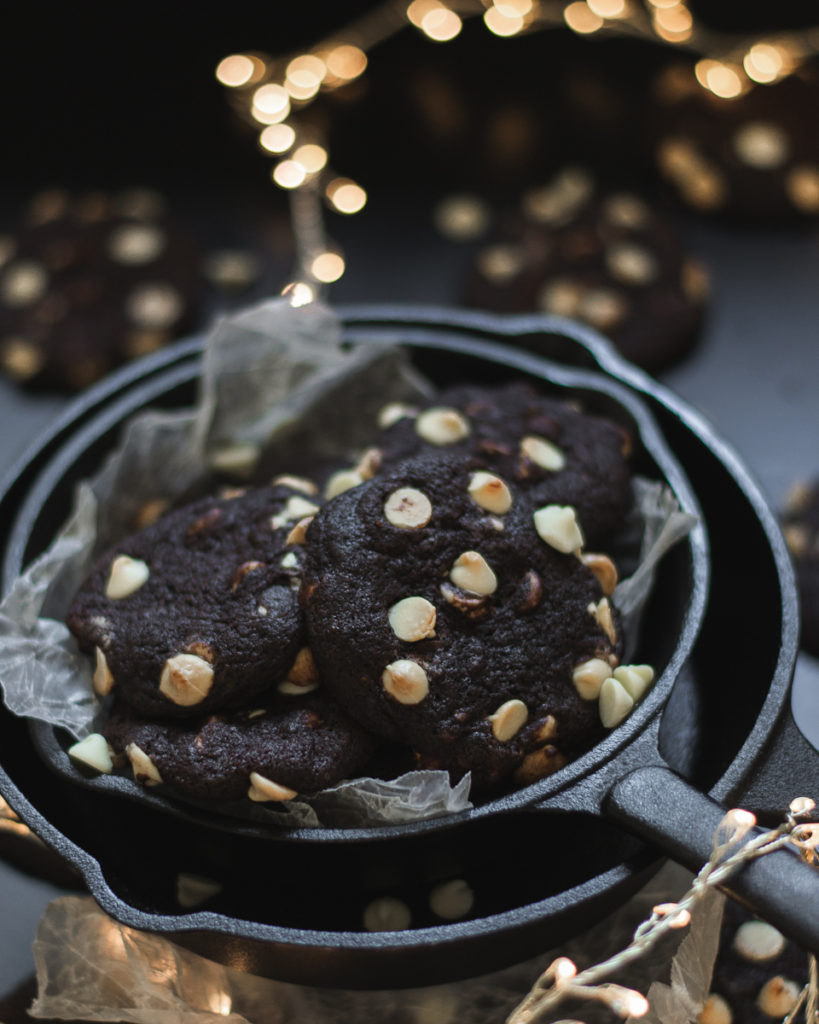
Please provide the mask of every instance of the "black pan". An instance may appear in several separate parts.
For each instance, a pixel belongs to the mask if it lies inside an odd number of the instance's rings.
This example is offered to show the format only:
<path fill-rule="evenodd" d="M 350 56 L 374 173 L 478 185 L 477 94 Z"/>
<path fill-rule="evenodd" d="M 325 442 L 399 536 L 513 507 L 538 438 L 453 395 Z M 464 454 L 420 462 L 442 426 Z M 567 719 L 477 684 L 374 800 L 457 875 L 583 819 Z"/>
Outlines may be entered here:
<path fill-rule="evenodd" d="M 785 702 L 795 650 L 795 602 L 789 568 L 773 519 L 740 465 L 695 417 L 649 381 L 620 362 L 598 338 L 571 325 L 543 319 L 516 321 L 415 311 L 348 312 L 352 333 L 398 333 L 412 344 L 421 367 L 439 378 L 489 359 L 494 375 L 499 362 L 539 376 L 543 367 L 509 352 L 482 350 L 480 360 L 468 357 L 476 335 L 520 333 L 521 340 L 550 347 L 549 354 L 587 365 L 596 360 L 651 398 L 690 474 L 708 483 L 706 517 L 713 534 L 712 513 L 721 544 L 741 535 L 745 555 L 766 585 L 743 625 L 755 639 L 755 656 L 738 665 L 744 674 L 745 703 L 725 726 L 722 752 L 708 750 L 712 715 L 703 713 L 714 699 L 699 670 L 704 657 L 709 678 L 726 667 L 713 615 L 708 618 L 688 675 L 678 676 L 695 636 L 684 629 L 659 683 L 607 760 L 576 768 L 572 787 L 550 781 L 461 817 L 412 828 L 315 835 L 294 845 L 297 859 L 277 845 L 275 861 L 290 879 L 326 877 L 330 848 L 334 871 L 349 872 L 356 884 L 343 887 L 360 899 L 385 887 L 406 886 L 409 868 L 428 883 L 453 871 L 493 878 L 492 890 L 481 897 L 480 916 L 461 923 L 383 935 L 349 930 L 349 917 L 338 923 L 303 911 L 291 920 L 280 899 L 267 924 L 258 901 L 245 921 L 234 895 L 225 913 L 184 915 L 169 912 L 156 870 L 146 871 L 146 847 L 162 828 L 169 852 L 188 846 L 193 835 L 207 865 L 208 832 L 189 822 L 181 834 L 147 809 L 102 795 L 71 794 L 29 758 L 9 759 L 8 798 L 27 821 L 83 871 L 95 896 L 112 915 L 138 927 L 167 932 L 215 958 L 234 962 L 238 949 L 244 966 L 290 980 L 364 987 L 425 983 L 512 963 L 586 925 L 627 896 L 657 865 L 656 855 L 596 818 L 603 804 L 655 839 L 658 828 L 670 829 L 669 811 L 647 818 L 643 804 L 657 791 L 681 785 L 661 763 L 657 743 L 675 767 L 722 797 L 747 777 L 763 746 L 755 734 L 770 735 Z M 670 836 L 676 857 L 700 863 L 711 828 L 693 828 L 705 799 L 688 787 L 685 798 L 699 800 L 689 837 Z M 499 884 L 497 862 L 482 865 L 479 851 L 500 834 L 516 853 Z M 132 844 L 136 860 L 117 870 L 125 844 L 106 845 L 105 819 L 143 839 Z M 238 837 L 228 845 L 233 863 L 252 862 L 251 837 Z M 714 560 L 720 591 L 736 566 L 729 552 L 721 550 Z M 693 594 L 693 609 L 704 595 L 690 561 L 684 588 Z M 57 527 L 59 503 L 44 495 L 39 514 Z M 766 719 L 757 726 L 743 719 L 749 705 Z M 169 383 L 166 400 L 191 399 Z M 785 928 L 804 942 L 816 942 L 798 926 Z M 5 567 L 12 577 L 20 565 Z M 717 617 L 730 623 L 731 611 Z M 135 393 L 124 404 L 134 408 Z"/>

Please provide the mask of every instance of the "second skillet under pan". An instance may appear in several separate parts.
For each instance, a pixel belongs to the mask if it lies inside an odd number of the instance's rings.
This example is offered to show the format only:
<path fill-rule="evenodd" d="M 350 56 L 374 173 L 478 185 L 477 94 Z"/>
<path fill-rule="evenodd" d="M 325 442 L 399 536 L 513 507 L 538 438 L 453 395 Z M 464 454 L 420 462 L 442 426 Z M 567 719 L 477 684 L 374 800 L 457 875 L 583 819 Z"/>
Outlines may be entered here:
<path fill-rule="evenodd" d="M 601 803 L 604 789 L 607 793 L 612 779 L 621 776 L 633 766 L 657 761 L 656 748 L 656 731 L 660 718 L 660 706 L 649 708 L 646 715 L 647 721 L 641 721 L 635 735 L 629 738 L 635 741 L 622 747 L 617 756 L 596 764 L 597 773 L 587 773 L 585 777 L 603 779 L 602 788 L 587 785 L 585 789 L 577 785 L 561 787 L 564 794 L 574 794 L 573 798 L 577 803 L 577 809 L 581 809 L 590 792 L 596 792 L 593 802 Z M 475 351 L 475 342 L 470 338 L 469 345 L 457 343 L 458 339 L 440 337 L 434 332 L 426 331 L 425 342 L 420 345 L 417 353 L 423 358 L 433 352 L 437 357 L 445 355 L 444 361 L 462 365 L 472 363 L 474 369 L 475 355 L 467 355 L 467 347 Z M 479 809 L 477 816 L 485 816 L 489 822 L 499 822 L 498 828 L 505 829 L 504 821 L 512 821 L 504 816 L 538 801 L 543 804 L 543 792 L 534 793 L 523 791 L 504 802 L 494 802 L 494 806 L 487 805 Z M 410 948 L 415 940 L 408 936 L 399 936 L 386 940 L 371 936 L 358 936 L 356 941 L 348 943 L 338 934 L 334 940 L 337 947 L 351 946 L 366 959 L 368 949 L 372 954 L 377 950 L 384 952 Z M 543 374 L 543 366 L 536 361 L 516 358 L 507 350 L 492 350 L 480 349 L 479 359 L 485 360 L 490 364 L 501 365 L 517 373 L 531 372 L 535 378 Z M 370 830 L 368 837 L 359 834 L 312 836 L 312 840 L 331 840 L 336 843 L 352 840 L 358 842 L 392 838 L 402 839 L 402 833 L 392 829 L 389 835 L 381 835 L 378 830 Z M 130 914 L 130 921 L 138 927 L 151 927 L 162 931 L 177 929 L 182 922 L 149 915 L 146 923 L 144 913 L 136 913 L 138 920 L 134 920 L 134 913 Z M 276 936 L 263 928 L 249 927 L 248 941 L 276 944 Z M 194 927 L 199 932 L 198 924 L 205 925 L 204 932 L 210 932 L 213 928 L 217 934 L 225 927 L 212 920 L 195 923 L 191 920 L 184 923 L 184 927 Z M 459 822 L 446 821 L 427 824 L 416 832 L 430 829 L 437 834 L 442 827 L 451 828 L 460 826 Z M 112 903 L 100 886 L 95 889 L 91 889 L 104 905 Z M 673 716 L 677 723 L 687 728 L 691 725 L 690 721 L 683 722 L 683 718 L 672 702 Z M 118 905 L 116 910 L 110 911 L 122 920 L 124 908 L 126 920 L 131 907 Z M 463 933 L 464 929 L 459 933 L 457 926 L 453 926 L 454 930 L 447 933 L 448 941 L 458 938 L 467 938 Z M 697 594 L 696 582 L 692 587 L 692 580 L 687 578 L 684 585 L 693 594 L 696 602 Z M 553 801 L 553 807 L 570 806 L 572 801 L 558 800 Z M 662 688 L 658 687 L 655 693 L 659 694 L 658 703 L 666 701 Z M 548 815 L 543 814 L 544 825 L 548 828 Z M 681 664 L 675 664 L 673 675 L 679 671 Z M 235 923 L 230 930 L 235 935 L 237 930 Z M 583 792 L 587 793 L 585 799 L 578 796 Z M 403 835 L 404 840 L 409 838 L 406 831 Z M 411 962 L 412 957 L 405 958 L 405 962 Z M 422 351 L 425 343 L 427 351 Z M 673 656 L 668 663 L 673 664 Z M 627 752 L 624 758 L 623 749 Z"/>

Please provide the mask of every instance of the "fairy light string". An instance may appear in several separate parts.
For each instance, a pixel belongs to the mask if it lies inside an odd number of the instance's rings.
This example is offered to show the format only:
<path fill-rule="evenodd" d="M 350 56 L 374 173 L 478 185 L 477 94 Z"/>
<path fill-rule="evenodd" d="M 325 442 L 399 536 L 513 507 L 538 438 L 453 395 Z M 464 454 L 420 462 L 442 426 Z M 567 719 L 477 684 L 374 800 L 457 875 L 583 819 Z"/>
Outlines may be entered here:
<path fill-rule="evenodd" d="M 794 848 L 806 862 L 816 867 L 819 863 L 819 824 L 804 821 L 815 811 L 815 802 L 806 796 L 792 801 L 785 819 L 778 827 L 746 839 L 756 823 L 756 817 L 748 810 L 734 809 L 727 812 L 715 834 L 710 858 L 694 879 L 689 890 L 678 902 L 654 906 L 651 917 L 639 925 L 629 945 L 604 961 L 578 972 L 574 962 L 565 956 L 554 960 L 538 978 L 529 992 L 508 1017 L 507 1024 L 534 1024 L 569 999 L 603 1002 L 616 1015 L 622 1018 L 645 1016 L 650 1007 L 645 997 L 635 990 L 604 980 L 643 956 L 669 931 L 686 927 L 691 921 L 691 911 L 710 889 L 722 884 L 747 863 L 786 847 Z M 783 1024 L 793 1024 L 804 1007 L 804 1021 L 815 1024 L 819 989 L 816 960 L 810 956 L 809 980 Z"/>
<path fill-rule="evenodd" d="M 235 111 L 257 134 L 258 146 L 264 154 L 278 158 L 270 171 L 273 183 L 290 194 L 290 212 L 296 250 L 295 277 L 288 290 L 302 284 L 314 296 L 344 273 L 345 263 L 340 247 L 327 236 L 323 208 L 345 216 L 363 211 L 368 200 L 364 186 L 344 176 L 331 167 L 324 128 L 313 104 L 324 94 L 350 86 L 366 72 L 369 52 L 401 31 L 412 28 L 434 43 L 446 44 L 459 36 L 466 19 L 480 18 L 487 31 L 501 39 L 546 29 L 567 29 L 579 36 L 605 35 L 638 38 L 678 49 L 695 58 L 694 75 L 701 88 L 723 99 L 732 100 L 759 86 L 771 85 L 794 73 L 819 51 L 819 28 L 779 33 L 729 33 L 711 30 L 694 16 L 686 0 L 442 0 L 389 0 L 305 51 L 274 57 L 261 53 L 237 53 L 226 56 L 216 67 L 216 78 L 226 88 Z"/>

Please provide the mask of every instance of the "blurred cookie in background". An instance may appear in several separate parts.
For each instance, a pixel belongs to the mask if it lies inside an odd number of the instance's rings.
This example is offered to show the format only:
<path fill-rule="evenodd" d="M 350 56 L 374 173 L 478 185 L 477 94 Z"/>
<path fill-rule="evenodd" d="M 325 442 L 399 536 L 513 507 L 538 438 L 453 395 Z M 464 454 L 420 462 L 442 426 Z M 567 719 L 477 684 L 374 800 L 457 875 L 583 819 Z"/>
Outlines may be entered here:
<path fill-rule="evenodd" d="M 581 167 L 567 167 L 543 186 L 525 192 L 517 209 L 503 218 L 490 241 L 476 248 L 461 298 L 464 305 L 505 313 L 538 312 L 568 317 L 588 324 L 610 338 L 625 357 L 653 373 L 681 359 L 697 340 L 708 297 L 708 276 L 703 266 L 686 252 L 674 222 L 637 193 L 601 188 L 589 172 Z"/>
<path fill-rule="evenodd" d="M 656 168 L 672 194 L 687 207 L 703 214 L 754 222 L 789 221 L 819 216 L 819 137 L 815 130 L 819 101 L 819 65 L 815 62 L 769 84 L 753 84 L 744 72 L 715 61 L 701 60 L 696 65 L 676 62 L 660 72 L 653 83 L 653 107 L 650 143 Z M 756 61 L 759 76 L 786 74 L 788 54 L 772 44 L 760 43 L 750 48 L 745 63 Z"/>
<path fill-rule="evenodd" d="M 72 195 L 60 188 L 35 194 L 13 232 L 0 237 L 0 369 L 13 380 L 33 386 L 65 391 L 79 391 L 122 363 L 155 350 L 192 329 L 197 324 L 201 293 L 201 256 L 191 235 L 169 215 L 164 197 L 148 189 L 134 189 L 111 194 L 100 192 Z"/>
<path fill-rule="evenodd" d="M 698 1024 L 769 1024 L 773 1021 L 782 1021 L 795 1007 L 800 994 L 808 979 L 808 954 L 766 922 L 757 919 L 733 900 L 726 900 L 719 950 L 714 967 L 710 996 L 698 1019 Z"/>
<path fill-rule="evenodd" d="M 819 479 L 809 481 L 799 480 L 795 482 L 786 498 L 782 518 L 783 533 L 794 564 L 801 605 L 801 646 L 811 654 L 819 658 Z"/>

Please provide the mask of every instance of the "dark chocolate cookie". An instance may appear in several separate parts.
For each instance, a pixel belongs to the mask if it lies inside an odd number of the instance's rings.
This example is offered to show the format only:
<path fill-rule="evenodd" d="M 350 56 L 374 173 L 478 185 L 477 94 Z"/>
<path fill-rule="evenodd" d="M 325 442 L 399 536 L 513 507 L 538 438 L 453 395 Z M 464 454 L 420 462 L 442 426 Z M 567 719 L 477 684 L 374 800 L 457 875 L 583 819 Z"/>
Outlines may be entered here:
<path fill-rule="evenodd" d="M 157 349 L 192 328 L 196 324 L 201 287 L 200 258 L 197 246 L 184 228 L 167 215 L 161 195 L 145 190 L 72 196 L 58 189 L 36 195 L 16 232 L 0 239 L 0 368 L 17 381 L 64 390 L 83 388 L 125 361 Z"/>
<path fill-rule="evenodd" d="M 577 556 L 583 542 L 573 509 L 552 505 L 537 511 L 514 481 L 504 481 L 478 460 L 427 454 L 405 462 L 334 498 L 316 515 L 307 532 L 306 562 L 301 594 L 312 650 L 326 686 L 347 711 L 373 733 L 412 746 L 422 767 L 448 769 L 455 777 L 471 770 L 476 789 L 490 789 L 512 779 L 522 785 L 557 769 L 604 734 L 597 697 L 602 679 L 586 700 L 579 693 L 588 674 L 600 669 L 610 677 L 621 649 L 617 617 L 608 600 L 616 578 L 613 564 L 600 555 L 594 569 Z"/>
<path fill-rule="evenodd" d="M 819 480 L 795 483 L 787 497 L 783 517 L 783 532 L 794 564 L 800 597 L 801 615 L 801 645 L 813 655 L 819 658 Z"/>
<path fill-rule="evenodd" d="M 756 919 L 746 910 L 729 899 L 726 904 L 718 954 L 712 980 L 712 993 L 699 1019 L 700 1024 L 767 1024 L 784 1019 L 792 1009 L 801 990 L 808 980 L 808 957 L 806 952 L 787 939 L 772 926 Z"/>
<path fill-rule="evenodd" d="M 236 712 L 212 715 L 182 722 L 164 722 L 142 719 L 120 703 L 100 729 L 116 752 L 127 755 L 136 780 L 147 785 L 164 783 L 168 789 L 194 799 L 221 802 L 249 798 L 255 801 L 287 801 L 300 793 L 310 794 L 359 773 L 372 754 L 376 743 L 355 723 L 348 718 L 319 690 L 315 692 L 314 667 L 307 648 L 297 656 L 298 683 L 288 680 Z"/>
<path fill-rule="evenodd" d="M 632 441 L 626 429 L 606 418 L 583 413 L 567 402 L 538 395 L 533 388 L 520 382 L 493 388 L 465 385 L 445 390 L 423 410 L 395 405 L 385 407 L 379 417 L 383 428 L 380 443 L 383 467 L 392 467 L 407 457 L 430 451 L 479 458 L 509 483 L 517 486 L 534 505 L 560 504 L 574 506 L 586 540 L 597 544 L 619 525 L 631 501 L 628 455 Z"/>
<path fill-rule="evenodd" d="M 74 599 L 66 620 L 83 650 L 96 655 L 95 688 L 103 695 L 115 688 L 119 697 L 145 716 L 189 717 L 238 704 L 276 682 L 287 671 L 302 643 L 302 622 L 291 577 L 298 571 L 298 552 L 306 518 L 318 507 L 303 493 L 279 484 L 240 492 L 233 498 L 206 498 L 169 513 L 140 532 L 130 536 L 100 558 Z"/>
<path fill-rule="evenodd" d="M 538 311 L 572 318 L 586 323 L 608 336 L 626 358 L 653 372 L 673 363 L 687 353 L 697 339 L 707 297 L 707 276 L 702 266 L 686 252 L 675 223 L 654 204 L 628 191 L 602 191 L 587 170 L 570 167 L 543 186 L 525 193 L 519 210 L 507 217 L 493 239 L 476 251 L 462 294 L 463 304 L 504 313 Z"/>
<path fill-rule="evenodd" d="M 745 75 L 721 68 L 716 61 L 701 61 L 696 68 L 691 64 L 674 64 L 660 72 L 654 86 L 655 98 L 652 135 L 653 160 L 677 200 L 702 214 L 740 219 L 750 222 L 795 220 L 819 215 L 819 141 L 813 128 L 819 99 L 819 65 L 816 61 L 777 82 L 763 81 L 740 94 L 738 86 L 749 83 Z M 775 46 L 763 43 L 752 47 L 746 59 L 773 74 L 790 58 Z M 708 87 L 709 80 L 719 94 Z"/>

